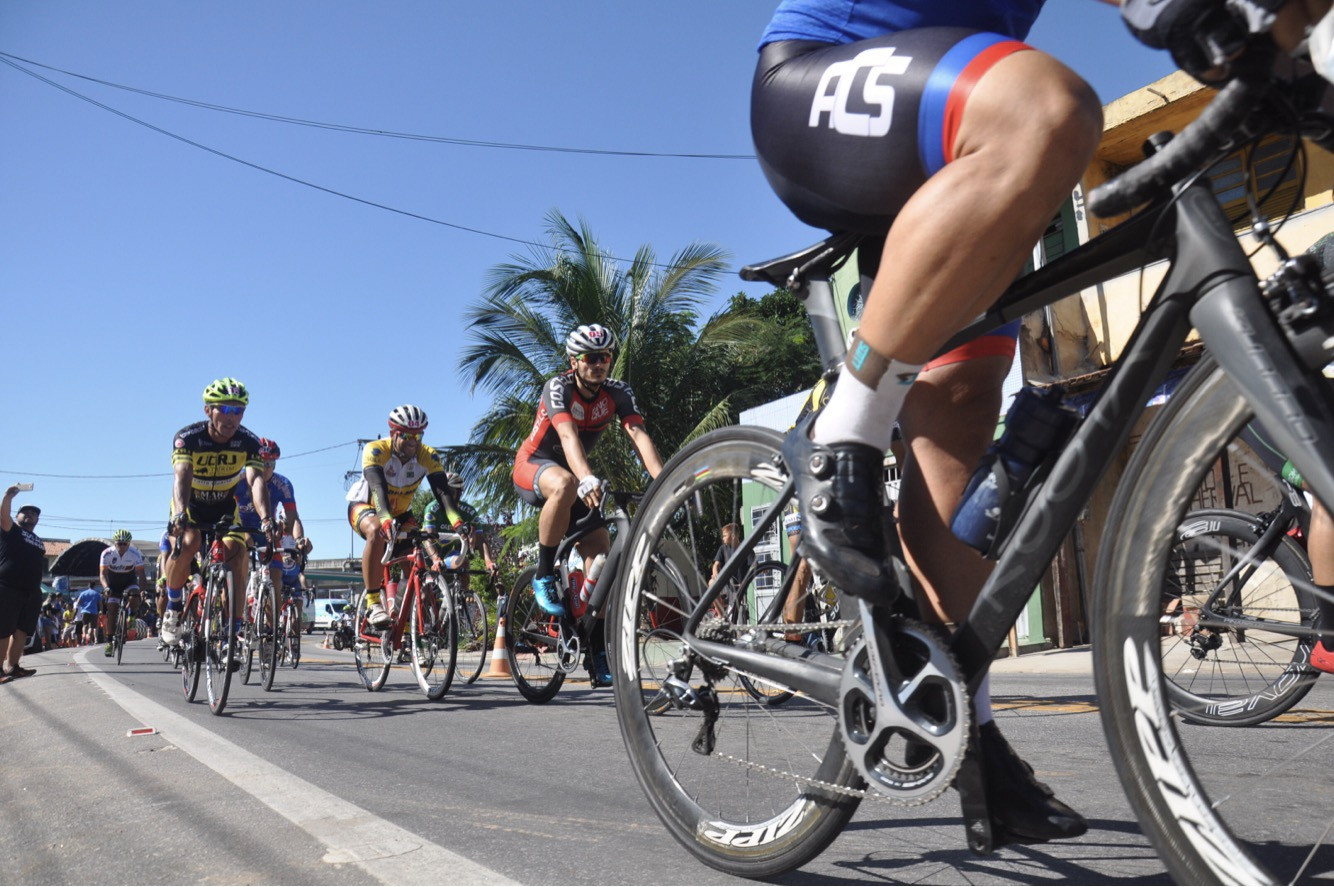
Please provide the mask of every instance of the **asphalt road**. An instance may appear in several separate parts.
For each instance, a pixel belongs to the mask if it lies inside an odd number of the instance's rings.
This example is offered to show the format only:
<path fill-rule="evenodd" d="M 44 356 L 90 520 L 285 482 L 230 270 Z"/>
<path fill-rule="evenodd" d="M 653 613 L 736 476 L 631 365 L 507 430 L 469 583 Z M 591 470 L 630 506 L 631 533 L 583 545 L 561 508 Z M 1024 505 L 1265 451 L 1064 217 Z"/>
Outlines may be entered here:
<path fill-rule="evenodd" d="M 348 653 L 319 649 L 308 639 L 301 668 L 279 672 L 273 693 L 236 685 L 225 716 L 213 717 L 204 702 L 184 703 L 178 673 L 160 661 L 153 641 L 132 642 L 118 667 L 97 648 L 54 651 L 24 659 L 38 674 L 0 687 L 0 796 L 8 801 L 0 842 L 5 867 L 0 882 L 25 884 L 214 883 L 344 884 L 413 883 L 727 884 L 741 882 L 701 864 L 674 842 L 651 811 L 629 768 L 609 692 L 570 682 L 548 706 L 527 705 L 508 681 L 488 679 L 455 688 L 439 703 L 424 700 L 406 667 L 396 669 L 384 691 L 372 694 L 360 687 Z M 998 723 L 1043 778 L 1091 820 L 1090 832 L 1076 842 L 1004 849 L 986 858 L 967 852 L 953 791 L 925 807 L 905 809 L 867 800 L 843 835 L 819 859 L 778 883 L 1039 884 L 1058 881 L 1167 883 L 1165 871 L 1142 836 L 1117 785 L 1099 724 L 1085 655 L 998 670 L 992 677 Z M 146 726 L 155 734 L 126 735 Z"/>

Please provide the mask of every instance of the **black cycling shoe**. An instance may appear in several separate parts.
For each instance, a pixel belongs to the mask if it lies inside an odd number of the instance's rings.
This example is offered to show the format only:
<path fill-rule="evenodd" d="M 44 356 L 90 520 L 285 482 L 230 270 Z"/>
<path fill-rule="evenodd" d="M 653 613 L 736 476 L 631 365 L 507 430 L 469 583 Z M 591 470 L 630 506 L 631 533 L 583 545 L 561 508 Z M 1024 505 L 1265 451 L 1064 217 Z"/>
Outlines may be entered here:
<path fill-rule="evenodd" d="M 834 585 L 845 592 L 878 604 L 891 602 L 898 590 L 887 563 L 885 509 L 882 501 L 884 454 L 869 445 L 855 443 L 817 444 L 808 439 L 815 413 L 803 420 L 786 436 L 781 449 L 782 459 L 796 481 L 796 495 L 802 520 L 799 553 L 813 561 Z"/>
<path fill-rule="evenodd" d="M 1017 754 L 1005 739 L 993 721 L 979 726 L 982 769 L 996 846 L 1006 843 L 1033 844 L 1054 840 L 1078 837 L 1087 831 L 1087 822 L 1080 814 L 1056 798 L 1050 787 L 1035 778 L 1032 767 Z"/>

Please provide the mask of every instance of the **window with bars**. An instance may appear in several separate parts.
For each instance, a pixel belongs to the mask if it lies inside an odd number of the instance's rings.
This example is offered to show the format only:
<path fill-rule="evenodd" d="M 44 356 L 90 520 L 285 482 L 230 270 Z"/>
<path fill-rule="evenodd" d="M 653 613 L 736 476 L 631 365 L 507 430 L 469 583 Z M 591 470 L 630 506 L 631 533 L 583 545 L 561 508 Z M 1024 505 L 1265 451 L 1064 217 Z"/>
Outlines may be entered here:
<path fill-rule="evenodd" d="M 1294 135 L 1274 134 L 1231 155 L 1214 167 L 1210 176 L 1214 192 L 1235 229 L 1248 228 L 1252 220 L 1246 196 L 1248 190 L 1258 201 L 1274 188 L 1274 193 L 1260 204 L 1261 213 L 1271 218 L 1282 217 L 1292 210 L 1302 179 L 1302 157 L 1294 154 L 1296 147 Z"/>

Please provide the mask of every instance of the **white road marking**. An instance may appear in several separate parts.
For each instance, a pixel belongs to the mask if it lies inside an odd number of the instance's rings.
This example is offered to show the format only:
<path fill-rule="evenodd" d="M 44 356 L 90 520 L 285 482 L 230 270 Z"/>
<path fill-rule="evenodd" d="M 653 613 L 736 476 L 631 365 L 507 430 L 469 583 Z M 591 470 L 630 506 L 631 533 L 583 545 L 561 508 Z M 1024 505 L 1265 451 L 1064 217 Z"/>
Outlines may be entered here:
<path fill-rule="evenodd" d="M 353 863 L 384 884 L 507 885 L 516 883 L 494 871 L 389 822 L 278 767 L 117 682 L 88 660 L 90 647 L 78 657 L 82 669 L 119 705 L 143 724 L 150 725 L 184 751 L 327 846 L 324 862 L 332 864 Z"/>

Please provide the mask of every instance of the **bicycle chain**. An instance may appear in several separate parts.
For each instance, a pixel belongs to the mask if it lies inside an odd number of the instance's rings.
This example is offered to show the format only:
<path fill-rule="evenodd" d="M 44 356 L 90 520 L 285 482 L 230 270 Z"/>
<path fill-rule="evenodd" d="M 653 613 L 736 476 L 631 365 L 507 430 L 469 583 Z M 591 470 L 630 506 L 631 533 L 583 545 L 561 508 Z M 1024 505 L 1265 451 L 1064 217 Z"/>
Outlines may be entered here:
<path fill-rule="evenodd" d="M 888 803 L 895 806 L 910 806 L 891 798 L 870 790 L 860 790 L 789 772 L 726 754 L 716 753 L 713 757 L 750 769 L 824 789 L 829 793 L 858 798 L 862 800 L 873 800 Z"/>
<path fill-rule="evenodd" d="M 750 630 L 758 630 L 768 632 L 794 632 L 805 633 L 843 628 L 850 629 L 860 625 L 860 620 L 834 620 L 836 621 L 805 623 L 781 623 L 746 625 L 743 629 Z"/>

